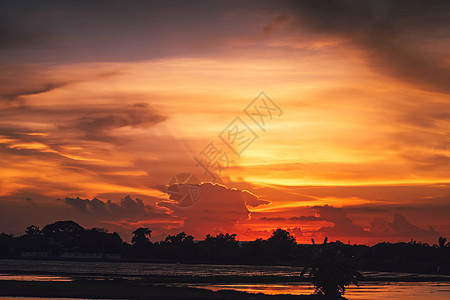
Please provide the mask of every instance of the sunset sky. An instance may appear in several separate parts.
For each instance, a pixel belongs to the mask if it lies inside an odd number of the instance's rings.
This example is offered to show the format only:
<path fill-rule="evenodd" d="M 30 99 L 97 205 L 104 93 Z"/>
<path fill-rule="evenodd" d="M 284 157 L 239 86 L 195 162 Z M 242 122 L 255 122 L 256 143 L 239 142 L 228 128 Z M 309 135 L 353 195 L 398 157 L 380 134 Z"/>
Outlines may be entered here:
<path fill-rule="evenodd" d="M 119 233 L 126 241 L 136 227 L 150 227 L 153 241 L 183 231 L 202 240 L 207 233 L 235 232 L 239 240 L 267 238 L 276 227 L 289 230 L 301 244 L 325 238 L 368 244 L 414 240 L 435 243 L 440 235 L 450 236 L 450 1 L 356 1 L 170 1 L 2 1 L 0 5 L 0 232 L 19 234 L 29 225 L 43 226 L 51 222 L 71 219 L 86 227 L 103 227 Z M 182 208 L 166 191 L 171 179 L 179 173 L 193 174 L 199 179 L 201 192 L 197 204 Z M 210 144 L 229 156 L 229 164 L 214 181 L 197 162 Z M 224 140 L 237 122 L 251 134 L 249 142 L 238 156 Z M 246 114 L 257 106 L 262 116 Z"/>

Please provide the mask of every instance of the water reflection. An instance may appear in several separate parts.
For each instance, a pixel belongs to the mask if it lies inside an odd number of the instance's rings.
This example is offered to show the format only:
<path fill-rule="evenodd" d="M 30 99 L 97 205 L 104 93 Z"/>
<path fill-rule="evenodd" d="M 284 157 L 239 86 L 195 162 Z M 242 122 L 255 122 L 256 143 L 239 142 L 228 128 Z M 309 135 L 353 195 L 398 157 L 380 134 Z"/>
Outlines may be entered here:
<path fill-rule="evenodd" d="M 120 262 L 115 263 L 99 262 L 40 261 L 0 260 L 0 280 L 41 281 L 69 281 L 77 279 L 101 280 L 107 278 L 140 279 L 150 276 L 184 276 L 207 277 L 222 276 L 237 281 L 256 276 L 279 276 L 281 281 L 287 281 L 300 275 L 301 267 L 276 266 L 213 265 L 206 265 L 135 263 Z M 362 282 L 360 287 L 351 287 L 347 290 L 346 297 L 351 300 L 374 299 L 385 299 L 389 298 L 402 300 L 411 299 L 430 299 L 445 300 L 450 299 L 450 276 L 439 276 L 449 281 L 441 282 L 403 282 L 383 283 L 395 279 L 400 281 L 413 279 L 426 281 L 433 280 L 433 275 L 378 272 L 364 272 L 364 277 L 376 280 L 386 280 L 382 282 Z M 311 294 L 313 290 L 312 286 L 307 283 L 287 283 L 266 284 L 177 284 L 184 286 L 201 287 L 213 290 L 229 289 L 254 293 L 261 293 L 273 295 L 280 294 Z M 16 273 L 26 273 L 30 272 L 56 275 L 23 275 Z M 10 272 L 15 274 L 5 274 Z"/>
<path fill-rule="evenodd" d="M 25 281 L 72 281 L 73 279 L 69 277 L 59 276 L 39 275 L 22 275 L 0 274 L 0 280 L 4 280 Z"/>
<path fill-rule="evenodd" d="M 432 299 L 439 300 L 450 299 L 450 282 L 412 282 L 410 283 L 400 282 L 394 283 L 382 283 L 372 284 L 368 283 L 362 285 L 358 288 L 349 288 L 346 297 L 351 300 L 356 299 L 360 300 L 371 299 L 387 299 L 389 298 L 399 300 L 422 299 Z"/>
<path fill-rule="evenodd" d="M 293 284 L 285 283 L 282 284 L 222 284 L 206 285 L 188 285 L 191 287 L 200 287 L 208 289 L 213 291 L 226 290 L 233 290 L 246 292 L 251 293 L 263 293 L 269 295 L 277 295 L 284 294 L 301 295 L 310 294 L 314 292 L 314 290 L 309 283 L 291 283 Z"/>
<path fill-rule="evenodd" d="M 364 282 L 358 287 L 349 287 L 345 295 L 350 300 L 361 300 L 388 299 L 390 298 L 398 300 L 425 299 L 446 300 L 450 299 L 450 282 L 400 282 L 392 283 Z M 301 295 L 309 294 L 313 293 L 313 288 L 306 283 L 294 284 L 286 284 L 226 284 L 204 285 L 188 285 L 191 287 L 201 287 L 215 291 L 222 290 L 231 290 L 242 291 L 252 293 L 263 293 L 269 295 L 278 295 L 282 294 Z"/>

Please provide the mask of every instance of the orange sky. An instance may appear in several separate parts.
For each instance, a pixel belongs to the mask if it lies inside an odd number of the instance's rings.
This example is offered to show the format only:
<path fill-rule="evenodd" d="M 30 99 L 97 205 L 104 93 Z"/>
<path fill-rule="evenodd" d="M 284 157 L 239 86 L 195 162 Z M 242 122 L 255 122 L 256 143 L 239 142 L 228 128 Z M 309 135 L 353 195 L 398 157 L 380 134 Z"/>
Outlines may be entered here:
<path fill-rule="evenodd" d="M 323 237 L 361 243 L 415 239 L 434 243 L 438 236 L 449 234 L 450 177 L 449 166 L 450 93 L 448 4 L 440 3 L 409 5 L 371 1 L 363 3 L 334 1 L 326 6 L 305 1 L 272 3 L 198 2 L 188 7 L 182 3 L 150 4 L 145 2 L 111 3 L 38 5 L 28 8 L 5 4 L 0 14 L 5 21 L 0 52 L 0 231 L 19 233 L 31 223 L 41 226 L 57 220 L 70 218 L 85 226 L 105 227 L 120 232 L 125 239 L 138 226 L 151 227 L 155 240 L 184 230 L 200 239 L 208 233 L 233 232 L 243 241 L 267 236 L 278 227 L 290 230 L 302 244 Z M 173 175 L 190 172 L 204 182 L 212 181 L 194 160 L 210 142 L 227 151 L 232 162 L 218 180 L 222 185 L 203 184 L 201 197 L 196 205 L 181 210 L 165 191 Z M 230 152 L 219 136 L 237 116 L 258 136 L 239 156 Z M 283 112 L 267 119 L 263 131 L 243 110 L 263 91 Z"/>

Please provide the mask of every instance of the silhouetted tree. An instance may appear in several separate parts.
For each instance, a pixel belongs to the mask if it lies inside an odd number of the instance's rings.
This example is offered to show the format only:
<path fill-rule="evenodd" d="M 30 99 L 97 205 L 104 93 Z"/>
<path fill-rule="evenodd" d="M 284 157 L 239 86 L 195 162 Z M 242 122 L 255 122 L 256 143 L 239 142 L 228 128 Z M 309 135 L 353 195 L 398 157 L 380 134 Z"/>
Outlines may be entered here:
<path fill-rule="evenodd" d="M 100 228 L 93 228 L 91 229 L 85 230 L 80 234 L 79 239 L 79 243 L 78 247 L 81 252 L 91 252 L 114 253 L 120 253 L 122 249 L 122 244 L 123 242 L 119 235 L 116 232 L 112 233 L 108 233 L 106 229 Z"/>
<path fill-rule="evenodd" d="M 36 225 L 31 225 L 26 228 L 25 233 L 26 236 L 35 237 L 41 235 L 41 231 L 40 231 L 39 227 L 35 226 Z"/>
<path fill-rule="evenodd" d="M 270 256 L 267 245 L 267 241 L 260 238 L 258 238 L 254 241 L 244 243 L 241 247 L 240 261 L 244 263 L 259 263 L 264 262 L 266 263 L 270 261 L 272 257 Z"/>
<path fill-rule="evenodd" d="M 73 221 L 58 221 L 51 224 L 47 225 L 42 229 L 42 233 L 47 236 L 62 234 L 77 234 L 85 229 L 77 223 Z"/>
<path fill-rule="evenodd" d="M 141 227 L 132 232 L 133 236 L 131 241 L 133 246 L 132 252 L 132 256 L 134 256 L 137 258 L 148 258 L 152 255 L 151 251 L 153 245 L 150 240 L 152 231 L 148 228 L 143 228 Z"/>
<path fill-rule="evenodd" d="M 222 233 L 215 236 L 207 235 L 203 241 L 194 242 L 194 237 L 182 232 L 175 235 L 169 235 L 162 241 L 155 243 L 150 242 L 151 230 L 147 228 L 138 228 L 133 232 L 132 245 L 123 242 L 117 233 L 108 233 L 106 229 L 100 228 L 86 229 L 72 221 L 60 221 L 47 225 L 41 230 L 36 226 L 32 225 L 26 228 L 24 235 L 16 237 L 4 233 L 0 235 L 0 257 L 20 257 L 20 253 L 26 251 L 42 251 L 49 252 L 50 256 L 57 257 L 62 252 L 87 252 L 120 253 L 130 259 L 139 258 L 188 262 L 213 262 L 267 264 L 298 264 L 315 266 L 315 271 L 310 274 L 319 280 L 327 270 L 333 270 L 342 264 L 345 266 L 344 270 L 354 268 L 377 271 L 409 272 L 450 274 L 450 248 L 446 238 L 440 237 L 436 244 L 431 247 L 427 244 L 417 241 L 394 243 L 380 243 L 373 246 L 343 244 L 338 241 L 330 243 L 326 237 L 323 244 L 317 245 L 312 238 L 312 246 L 297 245 L 295 239 L 288 231 L 280 229 L 274 230 L 270 238 L 266 239 L 259 238 L 254 241 L 239 243 L 236 239 L 236 234 Z M 336 271 L 330 271 L 346 278 L 353 278 L 346 273 L 340 273 Z M 325 292 L 326 286 L 319 288 Z M 335 280 L 335 285 L 341 283 Z"/>
<path fill-rule="evenodd" d="M 450 250 L 449 243 L 447 243 L 447 238 L 440 236 L 438 240 L 438 244 L 434 244 L 433 247 L 437 249 L 439 258 L 437 263 L 436 270 L 437 274 L 442 272 L 442 269 L 443 265 L 445 270 L 447 264 L 447 268 L 448 266 L 448 262 L 449 258 L 448 255 L 450 254 L 449 251 Z"/>
<path fill-rule="evenodd" d="M 362 278 L 361 274 L 357 272 L 355 267 L 351 260 L 340 254 L 340 250 L 335 247 L 339 246 L 343 243 L 332 244 L 332 245 L 326 243 L 328 239 L 325 239 L 318 252 L 316 252 L 311 265 L 304 268 L 300 276 L 307 274 L 315 288 L 315 292 L 328 298 L 329 299 L 341 299 L 345 292 L 348 285 L 352 283 L 358 286 L 358 280 Z"/>
<path fill-rule="evenodd" d="M 273 231 L 272 235 L 267 241 L 267 246 L 271 257 L 275 260 L 279 260 L 284 261 L 282 260 L 290 261 L 293 259 L 296 242 L 295 237 L 291 235 L 288 231 L 282 229 L 278 229 Z"/>
<path fill-rule="evenodd" d="M 290 245 L 294 245 L 296 242 L 295 238 L 287 231 L 279 228 L 277 230 L 273 231 L 272 235 L 268 240 L 269 243 L 284 243 Z"/>
<path fill-rule="evenodd" d="M 77 223 L 73 221 L 58 221 L 51 224 L 46 225 L 42 230 L 43 237 L 47 240 L 50 247 L 50 255 L 55 255 L 57 256 L 60 251 L 75 251 L 79 250 L 80 240 L 80 236 L 85 229 Z"/>
<path fill-rule="evenodd" d="M 162 241 L 158 244 L 159 250 L 160 255 L 165 258 L 180 260 L 193 259 L 195 255 L 194 242 L 194 237 L 190 235 L 186 235 L 185 231 L 174 235 L 170 235 L 166 237 L 164 241 Z"/>
<path fill-rule="evenodd" d="M 446 238 L 442 236 L 440 236 L 438 240 L 438 244 L 436 246 L 436 244 L 434 245 L 441 249 L 442 249 L 446 247 L 448 247 L 449 244 L 447 242 L 447 238 Z"/>
<path fill-rule="evenodd" d="M 236 234 L 232 234 L 226 233 L 227 234 L 220 233 L 214 237 L 208 234 L 205 239 L 199 244 L 204 247 L 208 260 L 228 262 L 232 261 L 232 259 L 236 257 L 239 249 L 238 241 L 236 239 Z"/>
<path fill-rule="evenodd" d="M 148 246 L 151 242 L 150 243 L 151 233 L 152 231 L 148 228 L 143 228 L 141 227 L 132 232 L 133 236 L 131 241 L 133 245 L 137 246 L 138 247 L 143 247 Z"/>
<path fill-rule="evenodd" d="M 14 235 L 10 234 L 2 233 L 0 235 L 0 256 L 5 257 L 9 256 L 12 252 L 14 247 Z"/>
<path fill-rule="evenodd" d="M 46 238 L 43 236 L 38 226 L 33 225 L 26 227 L 25 234 L 17 239 L 18 245 L 21 250 L 30 251 L 46 251 L 48 247 Z"/>

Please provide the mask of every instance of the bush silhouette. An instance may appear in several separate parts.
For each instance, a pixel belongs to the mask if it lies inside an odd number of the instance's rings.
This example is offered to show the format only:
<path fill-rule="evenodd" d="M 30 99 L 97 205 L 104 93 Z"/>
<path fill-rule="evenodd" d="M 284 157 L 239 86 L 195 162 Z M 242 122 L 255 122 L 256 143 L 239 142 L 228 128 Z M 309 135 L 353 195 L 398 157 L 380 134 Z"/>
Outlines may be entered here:
<path fill-rule="evenodd" d="M 327 237 L 324 242 L 315 254 L 311 265 L 304 268 L 301 274 L 302 277 L 308 274 L 308 277 L 315 288 L 315 293 L 324 296 L 329 299 L 342 299 L 348 285 L 352 284 L 352 283 L 358 286 L 358 280 L 362 279 L 362 275 L 358 272 L 356 270 L 352 261 L 348 258 L 341 254 L 340 250 L 336 248 L 341 244 L 327 244 Z M 314 244 L 313 247 L 317 247 Z"/>

